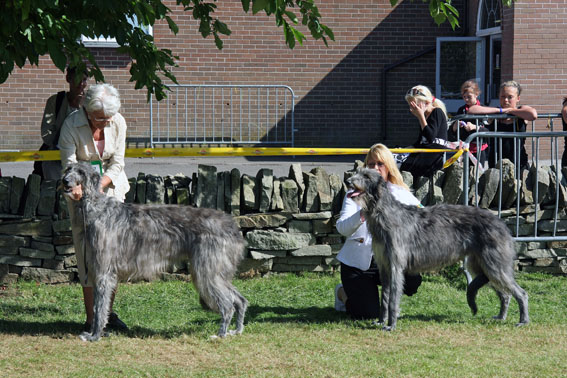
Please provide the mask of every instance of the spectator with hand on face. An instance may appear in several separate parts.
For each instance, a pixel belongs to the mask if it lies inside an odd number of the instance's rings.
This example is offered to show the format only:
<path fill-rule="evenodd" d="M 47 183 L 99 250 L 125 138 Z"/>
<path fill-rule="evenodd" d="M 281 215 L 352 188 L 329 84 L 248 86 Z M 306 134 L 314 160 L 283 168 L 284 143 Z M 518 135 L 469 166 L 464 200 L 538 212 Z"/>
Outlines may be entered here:
<path fill-rule="evenodd" d="M 407 93 L 405 97 L 412 115 L 415 116 L 419 124 L 419 134 L 418 139 L 412 147 L 422 149 L 445 149 L 448 137 L 447 132 L 447 115 L 445 106 L 443 102 L 433 96 L 428 88 L 422 85 L 418 85 L 411 88 Z M 438 153 L 411 153 L 401 165 L 400 170 L 410 172 L 416 178 L 422 176 L 430 177 L 436 171 L 442 168 L 443 164 L 443 152 Z"/>

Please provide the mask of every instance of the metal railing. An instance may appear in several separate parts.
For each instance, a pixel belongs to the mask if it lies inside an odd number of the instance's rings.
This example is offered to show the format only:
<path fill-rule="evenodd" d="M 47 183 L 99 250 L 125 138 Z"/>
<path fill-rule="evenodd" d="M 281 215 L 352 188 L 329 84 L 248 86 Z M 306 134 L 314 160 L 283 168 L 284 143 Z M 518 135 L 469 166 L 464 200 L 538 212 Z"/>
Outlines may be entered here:
<path fill-rule="evenodd" d="M 238 145 L 242 144 L 294 146 L 294 121 L 295 95 L 291 87 L 283 85 L 170 85 L 171 92 L 167 98 L 160 102 L 150 100 L 150 142 L 152 147 L 157 144 L 219 144 Z"/>
<path fill-rule="evenodd" d="M 499 169 L 499 183 L 503 182 L 503 168 L 501 156 L 503 140 L 513 140 L 514 170 L 514 178 L 516 182 L 517 194 L 515 202 L 515 230 L 514 237 L 516 241 L 560 241 L 567 240 L 567 235 L 558 235 L 557 226 L 559 219 L 559 211 L 564 209 L 560 204 L 560 188 L 562 175 L 560 167 L 561 159 L 559 152 L 559 138 L 567 138 L 567 131 L 554 131 L 554 119 L 561 118 L 561 114 L 539 114 L 538 120 L 547 120 L 549 131 L 535 132 L 535 121 L 531 121 L 531 131 L 521 132 L 500 132 L 496 131 L 482 132 L 477 132 L 466 138 L 465 143 L 476 142 L 477 146 L 480 146 L 488 140 L 492 139 L 491 147 L 495 150 L 488 152 L 494 155 L 497 161 L 495 168 Z M 531 179 L 533 184 L 534 224 L 533 231 L 530 236 L 520 236 L 521 192 L 523 168 L 516 162 L 520 162 L 521 140 L 530 139 L 531 149 L 528 153 L 531 166 L 540 167 L 542 162 L 555 167 L 554 172 L 556 176 L 554 192 L 555 196 L 554 203 L 548 207 L 553 213 L 552 221 L 553 229 L 550 235 L 538 235 L 539 212 L 543 211 L 538 204 L 541 198 L 539 192 L 539 169 L 534 169 Z M 454 119 L 477 119 L 477 126 L 481 120 L 493 120 L 496 124 L 500 118 L 512 118 L 506 115 L 478 116 L 467 115 L 458 117 Z M 479 200 L 479 169 L 475 169 L 473 178 L 475 205 L 478 206 Z M 542 140 L 550 147 L 549 159 L 541 160 L 540 148 Z M 503 191 L 503 185 L 499 185 L 497 196 L 498 200 L 498 216 L 502 217 Z M 463 187 L 464 193 L 469 193 L 469 174 L 464 174 Z M 469 172 L 470 163 L 469 158 L 464 158 L 464 172 Z M 469 205 L 469 196 L 464 195 L 464 205 Z M 480 147 L 475 154 L 476 160 L 480 159 Z"/>

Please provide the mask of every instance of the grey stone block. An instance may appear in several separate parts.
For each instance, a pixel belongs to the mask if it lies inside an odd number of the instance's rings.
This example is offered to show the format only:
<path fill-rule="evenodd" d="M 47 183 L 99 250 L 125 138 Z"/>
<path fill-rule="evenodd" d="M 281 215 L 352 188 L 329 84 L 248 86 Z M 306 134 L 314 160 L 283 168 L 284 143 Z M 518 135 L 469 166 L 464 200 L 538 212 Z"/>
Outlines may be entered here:
<path fill-rule="evenodd" d="M 135 202 L 141 204 L 145 204 L 146 202 L 146 186 L 147 188 L 146 176 L 143 172 L 139 172 L 136 181 L 136 197 Z"/>
<path fill-rule="evenodd" d="M 265 228 L 273 228 L 278 227 L 283 225 L 292 217 L 288 214 L 282 213 L 269 213 L 265 214 L 250 214 L 242 216 L 233 217 L 240 228 L 254 228 L 258 229 Z"/>
<path fill-rule="evenodd" d="M 24 218 L 33 218 L 36 214 L 37 208 L 40 200 L 40 196 L 41 176 L 34 174 L 30 174 L 26 183 L 23 200 L 23 214 Z"/>
<path fill-rule="evenodd" d="M 74 277 L 74 273 L 67 271 L 56 271 L 48 269 L 40 268 L 36 268 L 24 267 L 21 273 L 21 277 L 26 280 L 30 280 L 48 284 L 63 283 L 71 282 Z"/>
<path fill-rule="evenodd" d="M 245 211 L 249 212 L 258 211 L 259 207 L 258 194 L 258 185 L 255 177 L 249 175 L 243 174 L 241 184 L 242 184 L 241 191 L 241 208 Z"/>
<path fill-rule="evenodd" d="M 295 257 L 316 256 L 332 256 L 332 248 L 328 245 L 311 245 L 290 251 L 290 255 Z"/>
<path fill-rule="evenodd" d="M 197 190 L 195 194 L 195 205 L 199 207 L 216 209 L 217 205 L 216 203 L 217 199 L 217 167 L 200 164 L 198 166 L 198 175 Z"/>
<path fill-rule="evenodd" d="M 7 235 L 3 234 L 5 235 L 0 235 L 0 248 L 4 248 L 13 247 L 17 248 L 22 247 L 29 247 L 30 245 L 30 238 L 25 237 L 16 235 Z"/>
<path fill-rule="evenodd" d="M 230 173 L 230 207 L 229 207 L 231 215 L 240 215 L 241 201 L 240 203 L 241 197 L 241 179 L 240 172 L 237 168 L 233 168 Z"/>
<path fill-rule="evenodd" d="M 329 211 L 321 211 L 323 212 L 305 213 L 296 213 L 292 214 L 292 218 L 299 220 L 306 220 L 325 219 L 329 219 L 332 217 L 332 213 Z"/>
<path fill-rule="evenodd" d="M 11 185 L 12 179 L 9 177 L 0 177 L 0 213 L 6 214 L 10 214 L 10 199 Z"/>
<path fill-rule="evenodd" d="M 331 219 L 317 219 L 312 221 L 313 227 L 313 232 L 315 235 L 328 234 L 332 232 L 333 230 L 333 225 L 331 221 Z"/>
<path fill-rule="evenodd" d="M 220 211 L 225 211 L 225 175 L 230 174 L 227 172 L 218 172 L 217 175 L 217 181 L 216 192 L 217 196 L 216 201 L 216 209 Z"/>
<path fill-rule="evenodd" d="M 295 163 L 290 166 L 288 177 L 296 183 L 298 192 L 298 205 L 300 208 L 303 203 L 303 198 L 305 190 L 305 186 L 302 169 L 300 163 Z"/>
<path fill-rule="evenodd" d="M 53 244 L 49 243 L 32 240 L 31 243 L 30 248 L 35 249 L 42 251 L 52 252 L 55 251 L 55 248 Z"/>
<path fill-rule="evenodd" d="M 20 256 L 29 258 L 38 259 L 50 259 L 54 258 L 56 254 L 55 251 L 46 251 L 35 249 L 23 247 L 19 249 Z"/>
<path fill-rule="evenodd" d="M 70 219 L 63 219 L 65 220 L 53 221 L 52 224 L 53 233 L 58 234 L 67 232 L 71 232 L 71 223 Z"/>
<path fill-rule="evenodd" d="M 313 235 L 305 233 L 289 233 L 275 232 L 263 230 L 257 230 L 246 233 L 246 238 L 249 248 L 261 250 L 287 250 L 296 249 L 310 245 L 315 244 L 316 241 Z"/>
<path fill-rule="evenodd" d="M 18 214 L 21 207 L 21 203 L 25 188 L 25 183 L 26 185 L 25 179 L 18 177 L 12 177 L 10 192 L 10 214 Z"/>
<path fill-rule="evenodd" d="M 281 179 L 281 195 L 283 203 L 283 207 L 284 211 L 295 213 L 299 211 L 299 198 L 300 198 L 298 185 L 297 185 L 296 181 L 289 179 Z"/>
<path fill-rule="evenodd" d="M 41 265 L 42 260 L 40 259 L 28 258 L 17 256 L 6 256 L 0 255 L 0 264 L 4 264 L 13 265 L 21 267 L 40 267 Z"/>
<path fill-rule="evenodd" d="M 288 232 L 293 233 L 311 233 L 313 229 L 313 226 L 310 220 L 294 220 L 296 219 L 289 221 L 288 226 Z"/>
<path fill-rule="evenodd" d="M 137 179 L 132 177 L 133 178 L 128 178 L 129 188 L 128 192 L 126 194 L 125 199 L 125 203 L 134 203 L 136 198 L 137 186 Z"/>
<path fill-rule="evenodd" d="M 42 221 L 20 222 L 1 224 L 0 222 L 0 234 L 16 235 L 25 236 L 30 236 L 34 237 L 39 236 L 52 236 L 52 225 L 51 221 L 47 220 L 40 220 Z"/>
<path fill-rule="evenodd" d="M 57 182 L 54 180 L 43 180 L 40 185 L 40 200 L 37 207 L 37 215 L 46 215 L 51 216 L 54 212 L 56 203 L 57 195 L 57 188 L 56 190 Z"/>
<path fill-rule="evenodd" d="M 161 176 L 148 174 L 150 175 L 146 175 L 146 204 L 165 204 L 165 189 L 164 180 Z"/>
<path fill-rule="evenodd" d="M 273 171 L 267 168 L 259 170 L 259 171 L 256 177 L 257 192 L 258 198 L 258 210 L 261 212 L 267 212 L 270 208 L 270 202 L 272 197 L 273 191 Z"/>
<path fill-rule="evenodd" d="M 281 191 L 281 181 L 278 179 L 274 179 L 273 182 L 273 191 L 270 206 L 270 211 L 280 211 L 284 209 L 283 198 L 282 200 Z"/>

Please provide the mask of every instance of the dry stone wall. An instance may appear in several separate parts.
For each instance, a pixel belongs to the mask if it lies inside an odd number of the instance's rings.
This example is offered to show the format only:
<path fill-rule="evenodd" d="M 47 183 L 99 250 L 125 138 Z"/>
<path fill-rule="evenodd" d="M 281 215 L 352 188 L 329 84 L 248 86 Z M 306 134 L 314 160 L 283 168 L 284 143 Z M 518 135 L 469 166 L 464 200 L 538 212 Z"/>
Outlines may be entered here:
<path fill-rule="evenodd" d="M 257 176 L 241 175 L 238 169 L 220 172 L 213 166 L 199 165 L 193 176 L 158 176 L 139 173 L 137 177 L 128 179 L 131 187 L 125 202 L 157 204 L 176 204 L 215 208 L 233 215 L 248 244 L 245 259 L 240 267 L 241 275 L 249 276 L 271 272 L 333 272 L 340 268 L 336 256 L 345 239 L 337 232 L 335 226 L 346 189 L 344 182 L 362 162 L 356 161 L 352 171 L 344 172 L 343 177 L 325 172 L 323 168 L 315 168 L 308 172 L 302 171 L 300 164 L 291 164 L 288 177 L 275 177 L 270 169 L 259 169 Z M 48 283 L 76 281 L 76 264 L 66 203 L 54 181 L 42 180 L 33 174 L 26 179 L 15 177 L 0 177 L 0 283 L 13 282 L 19 278 Z M 565 178 L 551 167 L 543 167 L 524 172 L 520 186 L 513 178 L 513 166 L 504 162 L 501 195 L 499 171 L 488 170 L 479 176 L 478 185 L 473 185 L 465 195 L 462 190 L 463 168 L 455 164 L 430 179 L 421 178 L 413 182 L 411 176 L 404 174 L 404 179 L 425 206 L 441 203 L 463 203 L 463 196 L 468 195 L 470 200 L 497 213 L 499 202 L 501 217 L 517 236 L 530 236 L 536 227 L 539 235 L 567 235 L 567 216 L 565 212 L 567 193 Z M 555 274 L 567 274 L 567 242 L 557 240 L 541 242 L 517 242 L 517 269 L 530 272 L 540 271 Z M 187 267 L 172 267 L 171 272 L 183 274 Z M 556 201 L 558 205 L 558 221 L 554 222 Z M 520 207 L 516 206 L 519 195 Z M 473 173 L 470 182 L 475 182 Z"/>

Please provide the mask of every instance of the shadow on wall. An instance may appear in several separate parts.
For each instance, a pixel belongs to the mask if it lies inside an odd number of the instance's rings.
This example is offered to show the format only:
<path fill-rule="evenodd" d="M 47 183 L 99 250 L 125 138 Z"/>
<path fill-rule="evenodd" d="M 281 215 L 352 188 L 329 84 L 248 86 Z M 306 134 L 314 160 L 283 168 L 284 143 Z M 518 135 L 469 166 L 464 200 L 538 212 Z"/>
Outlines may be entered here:
<path fill-rule="evenodd" d="M 382 72 L 385 67 L 405 59 L 421 51 L 434 47 L 438 36 L 456 35 L 459 31 L 453 32 L 447 24 L 439 27 L 432 21 L 427 5 L 420 2 L 403 1 L 386 17 L 309 92 L 295 106 L 295 147 L 367 147 L 377 142 L 382 142 L 390 147 L 405 146 L 413 144 L 418 134 L 415 118 L 410 114 L 404 96 L 408 89 L 419 83 L 433 88 L 435 84 L 435 51 L 388 71 L 388 85 L 386 125 L 382 124 Z M 387 128 L 386 139 L 382 138 L 384 125 Z M 340 31 L 336 30 L 337 42 L 341 39 Z M 456 5 L 460 11 L 463 3 L 459 1 Z M 329 64 L 324 61 L 319 64 Z"/>

